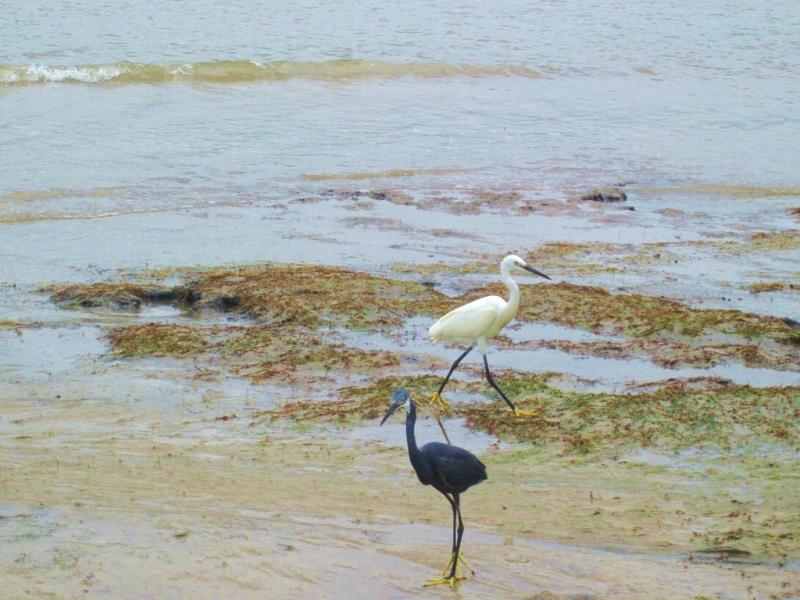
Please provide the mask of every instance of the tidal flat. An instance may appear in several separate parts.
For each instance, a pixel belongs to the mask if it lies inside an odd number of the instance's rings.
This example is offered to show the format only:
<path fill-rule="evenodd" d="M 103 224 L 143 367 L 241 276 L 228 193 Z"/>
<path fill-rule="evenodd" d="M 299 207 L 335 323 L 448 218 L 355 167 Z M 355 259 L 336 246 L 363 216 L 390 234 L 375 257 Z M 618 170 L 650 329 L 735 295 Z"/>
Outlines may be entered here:
<path fill-rule="evenodd" d="M 627 189 L 627 203 L 582 202 L 578 193 L 553 198 L 523 187 L 423 191 L 395 186 L 355 189 L 336 182 L 273 202 L 116 217 L 93 233 L 108 251 L 89 262 L 78 245 L 71 255 L 50 254 L 35 276 L 19 266 L 2 285 L 0 445 L 4 458 L 0 474 L 0 572 L 11 597 L 199 597 L 446 597 L 450 589 L 420 587 L 447 562 L 450 509 L 436 491 L 420 486 L 407 460 L 402 417 L 377 427 L 394 389 L 405 386 L 420 403 L 419 441 L 449 440 L 478 454 L 490 478 L 464 495 L 465 553 L 477 573 L 457 586 L 463 598 L 796 598 L 800 593 L 800 332 L 793 275 L 797 273 L 796 190 Z M 507 293 L 497 282 L 498 263 L 509 252 L 517 252 L 555 279 L 552 283 L 519 277 L 523 301 L 517 318 L 489 347 L 495 379 L 515 403 L 536 415 L 515 419 L 483 378 L 479 358 L 467 358 L 443 393 L 453 404 L 446 412 L 426 404 L 460 349 L 428 342 L 426 328 L 445 312 L 480 296 Z M 151 244 L 176 249 L 159 263 L 143 266 L 130 258 L 143 250 L 112 242 L 130 218 L 159 224 Z M 44 233 L 33 218 L 20 220 L 32 249 L 54 229 L 79 227 L 82 220 L 54 219 Z M 268 245 L 234 245 L 258 233 L 258 226 L 274 228 Z M 189 226 L 201 257 L 192 261 L 182 232 Z M 446 215 L 451 228 L 430 227 L 430 215 Z M 227 262 L 213 256 L 227 244 L 237 258 Z"/>

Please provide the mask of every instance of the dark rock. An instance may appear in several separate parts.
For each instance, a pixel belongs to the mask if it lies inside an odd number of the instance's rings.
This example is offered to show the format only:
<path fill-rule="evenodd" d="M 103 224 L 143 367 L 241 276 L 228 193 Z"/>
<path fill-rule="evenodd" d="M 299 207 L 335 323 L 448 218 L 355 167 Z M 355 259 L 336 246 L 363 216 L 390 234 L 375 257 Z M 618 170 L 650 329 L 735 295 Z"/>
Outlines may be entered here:
<path fill-rule="evenodd" d="M 584 201 L 590 201 L 610 203 L 613 202 L 623 202 L 627 200 L 627 195 L 617 187 L 611 187 L 609 188 L 603 188 L 595 189 L 582 195 L 580 199 Z"/>
<path fill-rule="evenodd" d="M 783 320 L 787 325 L 795 329 L 800 329 L 800 322 L 797 321 L 793 319 L 786 317 Z"/>

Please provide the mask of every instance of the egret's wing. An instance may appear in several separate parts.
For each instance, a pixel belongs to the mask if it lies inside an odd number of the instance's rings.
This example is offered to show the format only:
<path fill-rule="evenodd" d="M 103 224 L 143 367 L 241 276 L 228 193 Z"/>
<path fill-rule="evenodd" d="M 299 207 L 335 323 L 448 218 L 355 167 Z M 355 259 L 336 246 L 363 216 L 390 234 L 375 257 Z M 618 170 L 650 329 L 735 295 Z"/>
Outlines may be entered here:
<path fill-rule="evenodd" d="M 489 305 L 480 306 L 473 303 L 461 307 L 452 311 L 444 316 L 429 329 L 429 337 L 433 339 L 474 339 L 484 333 L 497 317 L 498 311 L 496 307 Z"/>

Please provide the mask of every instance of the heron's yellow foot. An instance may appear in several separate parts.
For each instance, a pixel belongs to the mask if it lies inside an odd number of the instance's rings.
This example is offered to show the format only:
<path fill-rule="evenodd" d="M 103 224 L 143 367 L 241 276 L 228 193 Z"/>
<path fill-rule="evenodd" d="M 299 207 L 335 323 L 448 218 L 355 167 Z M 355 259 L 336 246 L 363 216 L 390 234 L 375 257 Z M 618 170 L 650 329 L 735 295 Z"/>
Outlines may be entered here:
<path fill-rule="evenodd" d="M 459 552 L 459 560 L 474 576 L 475 571 L 464 558 L 463 553 Z M 453 554 L 445 568 L 442 571 L 443 577 L 452 566 L 453 562 L 454 554 Z M 456 568 L 456 574 L 460 576 L 460 569 L 458 565 Z"/>
<path fill-rule="evenodd" d="M 451 577 L 445 577 L 434 579 L 429 580 L 423 585 L 426 587 L 442 584 L 449 584 L 452 589 L 456 583 L 464 578 L 463 576 L 455 575 Z"/>
<path fill-rule="evenodd" d="M 518 417 L 525 416 L 534 416 L 538 414 L 538 411 L 527 411 L 519 410 L 519 409 L 515 407 L 512 411 L 514 415 Z"/>
<path fill-rule="evenodd" d="M 442 398 L 441 394 L 437 392 L 428 397 L 430 401 L 429 406 L 433 405 L 435 403 L 441 408 L 447 408 L 451 405 Z"/>

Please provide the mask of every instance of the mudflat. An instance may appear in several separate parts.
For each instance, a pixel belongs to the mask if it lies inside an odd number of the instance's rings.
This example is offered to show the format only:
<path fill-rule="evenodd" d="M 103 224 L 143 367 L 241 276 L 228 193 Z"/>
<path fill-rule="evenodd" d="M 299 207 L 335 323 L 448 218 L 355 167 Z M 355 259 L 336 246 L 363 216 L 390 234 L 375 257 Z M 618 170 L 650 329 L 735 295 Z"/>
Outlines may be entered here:
<path fill-rule="evenodd" d="M 376 598 L 450 597 L 450 588 L 421 586 L 446 565 L 449 550 L 450 508 L 436 491 L 420 486 L 407 459 L 401 416 L 377 427 L 394 388 L 406 386 L 420 403 L 419 443 L 444 439 L 475 452 L 486 465 L 490 479 L 463 495 L 464 553 L 477 572 L 458 584 L 459 598 L 792 598 L 800 593 L 798 500 L 800 395 L 799 331 L 787 308 L 796 300 L 796 287 L 782 275 L 796 259 L 797 232 L 768 228 L 776 213 L 749 220 L 735 209 L 697 216 L 682 203 L 687 190 L 641 190 L 641 202 L 672 203 L 642 216 L 609 203 L 562 199 L 533 200 L 520 190 L 428 196 L 397 188 L 358 194 L 345 189 L 291 199 L 278 209 L 287 223 L 320 206 L 333 217 L 309 260 L 112 270 L 113 252 L 103 268 L 54 269 L 35 281 L 5 281 L 2 301 L 15 308 L 0 325 L 0 347 L 6 363 L 1 380 L 0 568 L 8 597 L 167 597 Z M 522 303 L 518 317 L 489 347 L 495 378 L 514 402 L 537 415 L 515 419 L 483 379 L 479 358 L 464 361 L 443 394 L 453 405 L 445 412 L 426 403 L 460 349 L 429 343 L 424 333 L 437 316 L 481 295 L 506 293 L 497 282 L 497 265 L 506 251 L 516 251 L 554 278 L 553 283 L 521 278 Z M 478 216 L 497 229 L 514 216 L 540 213 L 560 229 L 561 240 L 515 248 L 506 233 L 504 252 L 471 231 Z M 655 242 L 575 240 L 570 232 L 599 223 L 623 231 L 635 218 L 658 224 L 663 239 Z M 189 216 L 219 237 L 235 238 L 237 208 L 221 207 L 211 220 L 206 213 Z M 459 216 L 447 230 L 425 228 L 426 213 Z M 283 254 L 310 248 L 308 235 L 289 236 Z M 391 261 L 376 263 L 365 258 L 374 246 L 384 248 Z M 727 235 L 699 235 L 735 221 L 739 226 Z M 775 202 L 771 194 L 749 194 L 744 202 Z M 727 270 L 727 277 L 704 284 L 705 273 Z M 247 209 L 275 215 L 274 206 Z"/>

